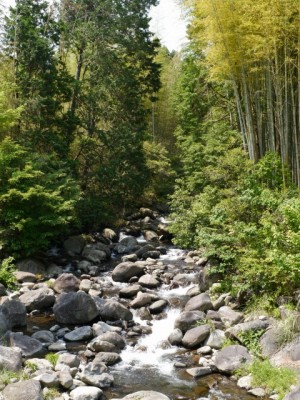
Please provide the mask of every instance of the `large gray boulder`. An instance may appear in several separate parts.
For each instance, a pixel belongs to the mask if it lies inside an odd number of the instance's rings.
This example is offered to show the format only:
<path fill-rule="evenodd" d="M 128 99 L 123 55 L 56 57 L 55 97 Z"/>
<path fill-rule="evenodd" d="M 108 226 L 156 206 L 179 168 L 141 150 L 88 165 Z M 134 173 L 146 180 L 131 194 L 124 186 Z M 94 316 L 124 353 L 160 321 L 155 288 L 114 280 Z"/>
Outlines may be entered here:
<path fill-rule="evenodd" d="M 107 255 L 105 251 L 95 248 L 90 245 L 89 245 L 85 247 L 82 254 L 83 257 L 94 264 L 98 265 L 100 264 L 107 259 Z"/>
<path fill-rule="evenodd" d="M 0 308 L 0 337 L 4 337 L 7 332 L 11 329 L 11 326 L 8 314 L 7 315 L 7 310 L 5 310 L 1 305 Z"/>
<path fill-rule="evenodd" d="M 10 333 L 9 340 L 10 340 L 10 344 L 11 346 L 20 348 L 24 357 L 32 357 L 40 355 L 44 352 L 44 348 L 42 343 L 38 340 L 29 336 L 25 335 L 21 333 Z"/>
<path fill-rule="evenodd" d="M 120 350 L 124 348 L 126 344 L 125 341 L 118 333 L 114 332 L 106 332 L 98 337 L 98 339 L 111 343 L 118 349 Z"/>
<path fill-rule="evenodd" d="M 218 352 L 215 358 L 215 365 L 221 373 L 230 374 L 239 369 L 246 364 L 250 363 L 252 359 L 248 351 L 245 347 L 238 345 L 232 345 L 225 348 Z"/>
<path fill-rule="evenodd" d="M 19 297 L 19 299 L 25 306 L 27 310 L 27 311 L 40 310 L 52 307 L 55 301 L 55 296 L 53 290 L 47 287 L 44 287 L 37 289 L 26 292 Z"/>
<path fill-rule="evenodd" d="M 91 339 L 93 336 L 93 331 L 91 327 L 89 326 L 83 326 L 78 328 L 68 333 L 64 336 L 65 339 L 69 341 L 83 341 Z"/>
<path fill-rule="evenodd" d="M 35 376 L 35 380 L 36 378 L 41 384 L 43 388 L 45 387 L 49 388 L 53 387 L 57 387 L 59 386 L 59 382 L 58 375 L 56 372 L 52 371 L 41 371 L 41 373 Z"/>
<path fill-rule="evenodd" d="M 92 325 L 93 335 L 96 336 L 94 337 L 99 336 L 107 332 L 113 331 L 117 332 L 121 331 L 121 328 L 115 327 L 108 324 L 102 321 L 100 321 Z"/>
<path fill-rule="evenodd" d="M 145 230 L 147 231 L 143 231 L 143 234 L 146 241 L 159 242 L 159 237 L 157 233 L 151 230 Z"/>
<path fill-rule="evenodd" d="M 155 259 L 159 259 L 160 255 L 161 255 L 160 251 L 156 250 L 152 250 L 151 252 L 150 250 L 148 251 L 143 253 L 142 258 L 146 260 L 148 258 Z"/>
<path fill-rule="evenodd" d="M 153 299 L 151 295 L 148 293 L 139 292 L 134 300 L 131 301 L 130 306 L 132 308 L 140 308 L 148 305 L 152 303 Z"/>
<path fill-rule="evenodd" d="M 171 333 L 168 338 L 168 342 L 169 341 L 171 345 L 177 345 L 177 346 L 181 344 L 183 336 L 182 331 L 180 329 L 176 328 Z"/>
<path fill-rule="evenodd" d="M 285 367 L 297 369 L 300 365 L 300 336 L 298 334 L 291 342 L 284 344 L 286 345 L 281 345 L 280 338 L 282 341 L 282 337 L 278 336 L 277 341 L 277 345 L 281 347 L 276 353 L 271 355 L 271 362 L 273 366 L 280 367 Z"/>
<path fill-rule="evenodd" d="M 170 400 L 169 397 L 168 397 L 161 393 L 154 391 L 140 391 L 128 395 L 124 397 L 121 399 L 115 399 L 118 400 Z"/>
<path fill-rule="evenodd" d="M 9 323 L 12 328 L 26 326 L 26 308 L 24 304 L 18 300 L 17 299 L 13 299 L 5 298 L 1 305 L 1 309 L 3 309 L 5 314 L 6 314 L 9 321 Z"/>
<path fill-rule="evenodd" d="M 92 351 L 97 353 L 98 352 L 112 353 L 116 353 L 119 351 L 117 347 L 112 343 L 104 340 L 102 340 L 98 337 L 95 337 L 87 346 L 87 348 Z"/>
<path fill-rule="evenodd" d="M 217 329 L 216 330 L 212 330 L 209 336 L 205 342 L 205 346 L 209 346 L 214 349 L 220 349 L 222 348 L 226 338 L 225 335 L 224 331 Z"/>
<path fill-rule="evenodd" d="M 95 355 L 95 361 L 103 363 L 108 366 L 114 365 L 115 364 L 121 361 L 121 358 L 119 354 L 114 352 L 101 352 Z"/>
<path fill-rule="evenodd" d="M 3 369 L 11 371 L 17 371 L 21 369 L 22 365 L 22 354 L 21 349 L 17 348 L 13 348 L 4 346 L 0 346 L 0 369 Z"/>
<path fill-rule="evenodd" d="M 121 289 L 119 293 L 119 296 L 125 298 L 132 298 L 136 296 L 139 291 L 141 291 L 142 287 L 140 285 L 136 284 L 135 285 L 131 285 L 127 287 Z"/>
<path fill-rule="evenodd" d="M 228 306 L 223 306 L 218 311 L 222 321 L 225 325 L 230 326 L 237 324 L 242 321 L 244 317 L 243 313 L 235 311 Z"/>
<path fill-rule="evenodd" d="M 155 247 L 154 246 L 150 244 L 147 244 L 143 246 L 138 250 L 137 250 L 135 254 L 136 254 L 138 258 L 144 258 L 143 255 L 149 252 L 155 251 Z"/>
<path fill-rule="evenodd" d="M 81 375 L 81 380 L 88 385 L 95 386 L 101 388 L 103 388 L 110 387 L 114 381 L 113 376 L 107 373 L 108 369 L 106 365 L 98 360 L 94 360 L 94 361 L 87 364 L 84 369 Z"/>
<path fill-rule="evenodd" d="M 132 236 L 128 236 L 121 240 L 114 248 L 115 252 L 116 252 L 119 254 L 126 254 L 131 253 L 138 249 L 139 248 L 139 244 L 136 238 Z"/>
<path fill-rule="evenodd" d="M 133 315 L 131 311 L 126 308 L 126 307 L 115 300 L 107 300 L 100 308 L 100 316 L 102 320 L 109 321 L 124 320 L 128 321 L 133 319 Z"/>
<path fill-rule="evenodd" d="M 17 269 L 20 271 L 29 272 L 33 274 L 44 275 L 46 274 L 46 267 L 41 261 L 33 259 L 26 259 L 17 263 Z"/>
<path fill-rule="evenodd" d="M 153 314 L 157 314 L 161 312 L 168 306 L 168 302 L 165 300 L 161 299 L 156 301 L 152 304 L 149 307 L 149 311 Z"/>
<path fill-rule="evenodd" d="M 80 387 L 77 387 L 70 392 L 70 398 L 73 400 L 99 400 L 103 398 L 103 393 L 101 389 L 93 386 L 84 386 Z"/>
<path fill-rule="evenodd" d="M 37 380 L 26 380 L 28 381 L 23 381 L 7 385 L 3 391 L 4 399 L 9 400 L 43 400 L 42 388 L 40 382 Z"/>
<path fill-rule="evenodd" d="M 182 339 L 182 345 L 187 348 L 195 348 L 197 347 L 207 339 L 210 334 L 210 328 L 209 326 L 205 324 L 206 325 L 201 325 L 191 329 L 186 332 Z"/>
<path fill-rule="evenodd" d="M 298 387 L 298 388 L 291 392 L 286 395 L 283 399 L 284 400 L 299 400 L 300 398 L 300 387 Z"/>
<path fill-rule="evenodd" d="M 80 255 L 86 243 L 85 239 L 81 236 L 73 236 L 71 237 L 70 237 L 64 241 L 63 246 L 66 251 L 70 256 L 79 255 Z"/>
<path fill-rule="evenodd" d="M 73 378 L 70 371 L 66 370 L 62 369 L 64 370 L 59 371 L 58 375 L 58 379 L 61 386 L 66 389 L 70 389 L 73 385 Z"/>
<path fill-rule="evenodd" d="M 32 283 L 37 281 L 37 279 L 36 275 L 30 272 L 20 271 L 14 271 L 13 274 L 18 282 L 21 283 L 28 283 L 28 282 Z"/>
<path fill-rule="evenodd" d="M 80 282 L 80 281 L 76 276 L 71 273 L 63 273 L 56 279 L 54 283 L 53 288 L 56 293 L 71 292 L 75 292 L 79 290 Z"/>
<path fill-rule="evenodd" d="M 253 331 L 254 332 L 267 329 L 269 325 L 269 321 L 256 319 L 256 320 L 246 322 L 235 325 L 231 327 L 226 330 L 226 336 L 240 339 L 242 333 Z"/>
<path fill-rule="evenodd" d="M 213 307 L 213 306 L 209 295 L 205 293 L 202 293 L 198 295 L 193 297 L 186 303 L 185 307 L 185 311 L 192 311 L 196 310 L 201 311 L 206 311 L 214 308 Z"/>
<path fill-rule="evenodd" d="M 186 370 L 187 373 L 195 378 L 200 378 L 204 376 L 208 375 L 212 373 L 212 369 L 209 367 L 193 367 L 195 368 L 190 368 Z"/>
<path fill-rule="evenodd" d="M 54 334 L 50 331 L 45 330 L 41 330 L 34 333 L 31 337 L 39 341 L 44 345 L 47 346 L 53 343 L 54 343 L 55 339 Z"/>
<path fill-rule="evenodd" d="M 279 342 L 278 337 L 278 332 L 276 327 L 274 327 L 269 329 L 264 333 L 260 339 L 260 344 L 262 351 L 262 355 L 266 357 L 269 357 L 273 355 L 280 349 L 281 345 Z"/>
<path fill-rule="evenodd" d="M 88 260 L 96 264 L 100 264 L 103 261 L 110 258 L 111 256 L 111 251 L 109 246 L 104 244 L 105 243 L 98 242 L 97 243 L 86 245 L 82 253 L 82 256 L 86 258 Z"/>
<path fill-rule="evenodd" d="M 174 328 L 176 328 L 180 329 L 183 333 L 196 326 L 196 324 L 200 322 L 205 320 L 205 316 L 204 312 L 200 311 L 184 311 L 177 317 L 175 321 Z"/>
<path fill-rule="evenodd" d="M 91 321 L 99 315 L 99 311 L 93 298 L 81 290 L 77 292 L 63 293 L 57 299 L 55 304 L 53 308 L 54 315 L 57 322 L 67 324 L 83 324 Z"/>
<path fill-rule="evenodd" d="M 141 276 L 138 282 L 141 286 L 148 288 L 153 289 L 157 288 L 160 284 L 160 282 L 151 275 L 150 274 L 146 274 L 142 276 Z"/>
<path fill-rule="evenodd" d="M 80 363 L 80 358 L 76 355 L 69 353 L 64 353 L 60 354 L 56 365 L 63 364 L 68 366 L 71 368 L 75 368 L 79 367 Z"/>
<path fill-rule="evenodd" d="M 128 282 L 131 278 L 135 276 L 139 277 L 143 275 L 144 273 L 144 268 L 134 263 L 130 262 L 124 262 L 117 265 L 112 272 L 112 279 L 117 282 Z"/>

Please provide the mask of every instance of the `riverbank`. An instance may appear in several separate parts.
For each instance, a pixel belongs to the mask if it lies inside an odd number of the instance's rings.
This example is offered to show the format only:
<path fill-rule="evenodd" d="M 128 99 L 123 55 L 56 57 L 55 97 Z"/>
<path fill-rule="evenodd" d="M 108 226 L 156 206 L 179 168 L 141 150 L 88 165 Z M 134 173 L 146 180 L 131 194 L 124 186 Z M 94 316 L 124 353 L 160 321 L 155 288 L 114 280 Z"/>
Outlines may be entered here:
<path fill-rule="evenodd" d="M 176 249 L 163 241 L 169 239 L 166 220 L 151 210 L 143 209 L 130 217 L 120 233 L 107 228 L 100 235 L 69 237 L 60 248 L 51 249 L 43 260 L 25 260 L 19 263 L 16 277 L 19 283 L 18 291 L 9 292 L 3 287 L 1 301 L 1 329 L 5 342 L 1 349 L 0 366 L 15 373 L 2 382 L 3 394 L 7 400 L 23 400 L 24 388 L 34 394 L 30 398 L 93 399 L 122 397 L 130 393 L 145 390 L 156 390 L 173 400 L 224 399 L 241 400 L 277 398 L 273 392 L 269 398 L 266 389 L 254 387 L 249 380 L 239 381 L 240 390 L 231 375 L 252 362 L 255 356 L 252 344 L 259 341 L 264 356 L 284 354 L 281 359 L 286 361 L 289 353 L 297 369 L 297 343 L 285 350 L 284 342 L 276 349 L 277 338 L 276 329 L 283 332 L 275 320 L 265 315 L 244 316 L 229 293 L 219 293 L 220 285 L 209 282 L 209 263 L 199 252 Z M 292 319 L 296 316 L 285 309 L 285 317 Z M 19 384 L 22 380 L 22 391 Z"/>

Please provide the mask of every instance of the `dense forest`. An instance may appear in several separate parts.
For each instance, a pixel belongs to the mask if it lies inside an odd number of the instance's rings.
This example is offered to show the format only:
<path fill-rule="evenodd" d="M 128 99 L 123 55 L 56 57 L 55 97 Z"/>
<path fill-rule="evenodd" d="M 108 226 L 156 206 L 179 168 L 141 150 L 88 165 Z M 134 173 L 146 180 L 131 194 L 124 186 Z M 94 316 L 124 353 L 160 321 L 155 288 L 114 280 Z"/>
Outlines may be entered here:
<path fill-rule="evenodd" d="M 109 224 L 118 224 L 127 212 L 141 205 L 170 204 L 174 242 L 186 248 L 202 249 L 213 266 L 212 272 L 223 279 L 223 285 L 244 302 L 251 295 L 261 295 L 268 306 L 280 295 L 287 295 L 300 286 L 300 202 L 299 197 L 300 175 L 300 102 L 299 3 L 294 0 L 261 0 L 183 1 L 182 7 L 189 16 L 189 45 L 180 53 L 170 52 L 159 44 L 149 29 L 149 10 L 157 0 L 63 0 L 57 5 L 40 0 L 18 0 L 8 14 L 1 11 L 0 81 L 0 234 L 1 258 L 27 256 L 47 247 L 51 241 L 68 233 L 98 230 Z"/>

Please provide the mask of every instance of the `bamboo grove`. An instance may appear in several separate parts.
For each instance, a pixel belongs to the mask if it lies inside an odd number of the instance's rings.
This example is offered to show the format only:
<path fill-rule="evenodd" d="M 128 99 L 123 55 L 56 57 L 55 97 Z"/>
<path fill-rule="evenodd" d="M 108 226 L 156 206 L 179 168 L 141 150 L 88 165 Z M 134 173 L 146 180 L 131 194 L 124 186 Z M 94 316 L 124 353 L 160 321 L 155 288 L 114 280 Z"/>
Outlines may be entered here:
<path fill-rule="evenodd" d="M 300 187 L 300 160 L 299 156 L 300 136 L 300 1 L 292 0 L 263 0 L 259 1 L 245 0 L 187 0 L 186 4 L 191 8 L 191 20 L 190 35 L 205 52 L 211 79 L 215 81 L 222 81 L 226 79 L 231 82 L 235 98 L 239 129 L 242 134 L 244 148 L 248 151 L 250 158 L 256 162 L 269 151 L 275 151 L 279 153 L 283 164 L 291 168 L 294 180 Z"/>

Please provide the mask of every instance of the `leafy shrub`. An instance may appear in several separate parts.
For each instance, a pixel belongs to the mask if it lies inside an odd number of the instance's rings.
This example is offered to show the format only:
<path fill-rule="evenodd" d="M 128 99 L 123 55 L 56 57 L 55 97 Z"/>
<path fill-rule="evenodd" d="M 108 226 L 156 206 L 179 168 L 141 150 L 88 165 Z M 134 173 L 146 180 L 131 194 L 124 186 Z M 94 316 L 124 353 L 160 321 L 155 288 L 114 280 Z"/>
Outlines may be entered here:
<path fill-rule="evenodd" d="M 0 283 L 2 283 L 5 287 L 10 288 L 14 288 L 16 283 L 16 280 L 13 274 L 14 270 L 15 270 L 15 266 L 13 263 L 14 260 L 13 257 L 11 257 L 4 259 L 0 264 Z"/>
<path fill-rule="evenodd" d="M 242 344 L 253 354 L 258 357 L 261 357 L 261 352 L 260 339 L 264 332 L 265 332 L 264 328 L 259 330 L 253 330 L 243 331 L 238 334 L 238 337 Z"/>
<path fill-rule="evenodd" d="M 298 288 L 300 283 L 300 200 L 287 172 L 282 173 L 281 161 L 276 154 L 268 154 L 255 165 L 249 165 L 242 154 L 224 146 L 225 155 L 220 152 L 217 165 L 210 161 L 208 166 L 203 166 L 202 173 L 209 177 L 200 192 L 192 197 L 188 189 L 177 189 L 173 197 L 173 225 L 171 229 L 175 236 L 176 243 L 188 247 L 205 248 L 206 255 L 219 261 L 210 271 L 221 273 L 230 284 L 232 292 L 250 291 L 255 295 L 267 295 L 275 298 L 279 295 L 285 295 Z"/>
<path fill-rule="evenodd" d="M 79 196 L 79 191 L 77 185 L 68 175 L 64 165 L 51 157 L 31 154 L 26 149 L 7 137 L 0 144 L 0 244 L 5 253 L 11 252 L 19 257 L 23 255 L 29 255 L 47 246 L 51 239 L 67 231 L 71 222 L 75 219 L 74 209 Z"/>

